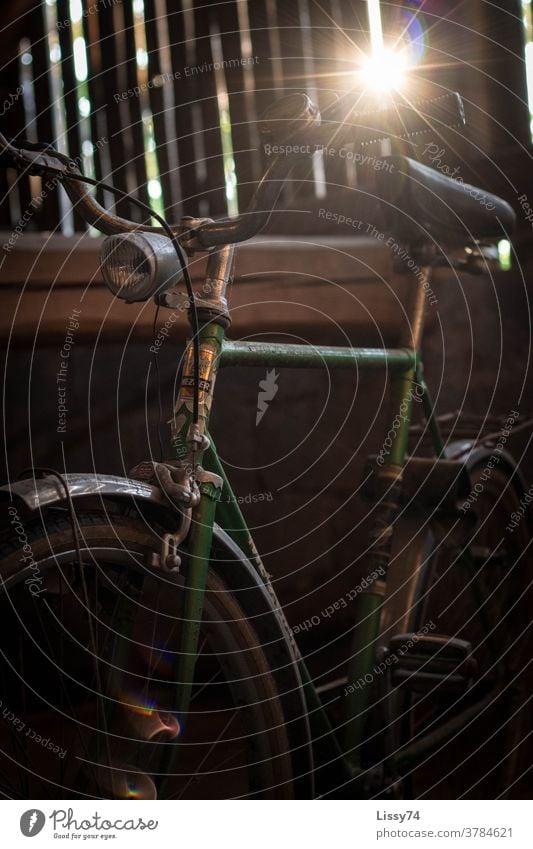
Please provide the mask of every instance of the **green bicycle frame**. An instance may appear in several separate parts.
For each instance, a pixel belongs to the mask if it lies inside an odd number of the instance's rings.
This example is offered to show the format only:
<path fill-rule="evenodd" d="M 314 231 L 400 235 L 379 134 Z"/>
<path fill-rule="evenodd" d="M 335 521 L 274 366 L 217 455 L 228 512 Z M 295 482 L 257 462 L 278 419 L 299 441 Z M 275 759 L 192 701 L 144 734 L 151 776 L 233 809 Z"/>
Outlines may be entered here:
<path fill-rule="evenodd" d="M 406 458 L 413 397 L 413 387 L 416 382 L 436 458 L 443 456 L 444 448 L 419 360 L 419 347 L 423 328 L 426 270 L 422 279 L 413 280 L 413 291 L 408 313 L 408 327 L 397 348 L 383 349 L 229 341 L 225 339 L 225 322 L 208 320 L 201 323 L 199 334 L 200 352 L 200 422 L 203 433 L 207 435 L 216 372 L 222 367 L 262 366 L 269 367 L 385 370 L 390 382 L 391 421 L 396 421 L 394 441 L 383 462 L 384 474 L 390 476 L 391 481 L 400 480 Z M 212 475 L 213 480 L 200 484 L 201 496 L 200 505 L 194 512 L 188 547 L 189 554 L 183 614 L 183 626 L 179 669 L 178 710 L 182 716 L 187 714 L 193 681 L 204 595 L 209 567 L 214 521 L 218 523 L 240 548 L 258 572 L 273 595 L 273 589 L 210 436 L 208 448 L 191 453 L 189 437 L 192 420 L 191 385 L 192 348 L 189 344 L 175 410 L 172 444 L 176 458 L 200 464 Z M 362 773 L 361 752 L 369 688 L 355 689 L 346 698 L 345 734 L 343 742 L 337 738 L 304 662 L 296 648 L 314 742 L 326 743 L 348 781 Z M 348 672 L 348 681 L 356 681 L 368 675 L 374 666 L 386 594 L 386 574 L 385 579 L 374 582 L 367 592 L 360 593 L 356 600 L 352 658 Z M 386 538 L 377 540 L 383 562 L 387 560 L 394 518 L 390 518 Z M 410 752 L 401 750 L 398 762 L 409 762 Z M 294 645 L 292 632 L 286 623 L 287 636 Z M 442 738 L 452 732 L 443 727 Z"/>

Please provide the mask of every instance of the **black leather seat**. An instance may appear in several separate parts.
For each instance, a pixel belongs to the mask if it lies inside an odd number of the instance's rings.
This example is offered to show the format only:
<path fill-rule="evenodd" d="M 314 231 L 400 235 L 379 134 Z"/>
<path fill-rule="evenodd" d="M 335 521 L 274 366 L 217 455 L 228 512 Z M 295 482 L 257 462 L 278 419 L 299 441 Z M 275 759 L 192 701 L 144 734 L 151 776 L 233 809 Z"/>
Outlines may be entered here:
<path fill-rule="evenodd" d="M 516 219 L 514 211 L 507 202 L 494 195 L 463 182 L 460 178 L 443 175 L 434 169 L 403 156 L 391 156 L 386 158 L 388 168 L 378 172 L 378 190 L 387 230 L 399 240 L 412 243 L 434 241 L 437 245 L 464 246 L 474 239 L 495 241 L 509 236 L 514 230 Z"/>

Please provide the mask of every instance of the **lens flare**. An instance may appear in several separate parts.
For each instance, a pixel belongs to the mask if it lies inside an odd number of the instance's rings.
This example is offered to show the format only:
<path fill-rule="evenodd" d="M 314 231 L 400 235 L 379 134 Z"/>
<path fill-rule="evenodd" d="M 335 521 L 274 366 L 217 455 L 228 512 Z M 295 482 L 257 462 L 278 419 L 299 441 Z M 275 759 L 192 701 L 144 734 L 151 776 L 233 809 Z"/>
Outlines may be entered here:
<path fill-rule="evenodd" d="M 404 27 L 402 35 L 402 39 L 409 55 L 409 61 L 411 65 L 419 63 L 422 59 L 426 51 L 426 39 L 424 26 L 422 21 L 420 15 L 404 10 L 401 14 L 399 19 Z"/>
<path fill-rule="evenodd" d="M 99 791 L 115 799 L 128 800 L 136 799 L 141 800 L 157 800 L 157 790 L 153 780 L 147 773 L 141 772 L 138 768 L 123 764 L 115 764 L 105 768 L 101 767 L 96 771 L 96 775 Z"/>
<path fill-rule="evenodd" d="M 119 694 L 120 703 L 124 709 L 143 716 L 150 716 L 157 710 L 157 706 L 154 700 L 140 697 L 128 692 L 124 691 Z"/>
<path fill-rule="evenodd" d="M 361 77 L 366 88 L 378 92 L 385 92 L 399 89 L 405 80 L 408 64 L 404 53 L 400 51 L 395 51 L 384 49 L 364 58 L 360 71 Z"/>
<path fill-rule="evenodd" d="M 180 735 L 181 729 L 179 721 L 172 713 L 164 711 L 155 711 L 149 715 L 143 715 L 135 713 L 131 713 L 127 719 L 139 738 L 145 740 L 150 741 L 169 742 L 175 739 Z"/>
<path fill-rule="evenodd" d="M 112 788 L 114 796 L 119 799 L 129 800 L 155 800 L 157 797 L 157 791 L 154 783 L 150 776 L 145 773 L 135 771 L 131 768 L 127 767 L 124 769 L 132 771 L 121 771 L 113 772 L 112 781 Z"/>
<path fill-rule="evenodd" d="M 135 778 L 125 778 L 126 790 L 126 798 L 131 799 L 139 799 L 141 796 L 141 792 L 136 780 L 136 776 Z"/>
<path fill-rule="evenodd" d="M 408 66 L 407 57 L 403 49 L 397 47 L 393 49 L 385 44 L 381 14 L 380 0 L 367 0 L 367 8 L 370 43 L 370 54 L 364 58 L 360 68 L 360 75 L 362 83 L 367 90 L 382 93 L 397 90 L 402 87 Z"/>
<path fill-rule="evenodd" d="M 172 712 L 161 710 L 154 700 L 148 698 L 144 699 L 123 691 L 120 695 L 121 718 L 135 730 L 137 736 L 146 740 L 172 740 L 180 735 L 182 728 L 178 719 Z"/>

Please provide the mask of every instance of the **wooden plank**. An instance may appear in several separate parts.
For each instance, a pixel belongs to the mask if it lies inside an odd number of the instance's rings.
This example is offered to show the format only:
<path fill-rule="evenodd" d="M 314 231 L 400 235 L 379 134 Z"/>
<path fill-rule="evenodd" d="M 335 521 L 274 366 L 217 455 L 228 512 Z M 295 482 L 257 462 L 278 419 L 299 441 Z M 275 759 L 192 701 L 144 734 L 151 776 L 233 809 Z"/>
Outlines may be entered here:
<path fill-rule="evenodd" d="M 128 97 L 127 103 L 129 116 L 127 128 L 131 152 L 130 157 L 130 169 L 134 185 L 134 196 L 150 207 L 150 199 L 148 194 L 143 121 L 141 111 L 141 96 Z M 137 63 L 132 3 L 124 3 L 122 7 L 124 18 L 124 55 L 122 63 L 125 72 L 127 89 L 132 89 L 144 82 L 141 78 Z M 149 222 L 149 217 L 143 210 L 138 210 L 134 220 Z M 143 97 L 148 100 L 147 96 L 143 93 Z"/>
<path fill-rule="evenodd" d="M 201 81 L 198 74 L 189 75 L 189 69 L 198 65 L 197 54 L 196 23 L 192 0 L 182 0 L 178 10 L 165 0 L 157 0 L 157 7 L 166 6 L 170 43 L 170 56 L 173 80 L 165 85 L 172 85 L 175 107 L 176 141 L 182 204 L 182 214 L 196 216 L 209 214 L 209 200 L 205 197 L 208 177 L 204 133 Z"/>
<path fill-rule="evenodd" d="M 336 326 L 356 335 L 361 344 L 380 344 L 379 333 L 392 340 L 401 313 L 397 304 L 405 298 L 408 278 L 391 275 L 391 257 L 380 243 L 367 239 L 338 238 L 309 239 L 259 238 L 238 249 L 236 277 L 230 293 L 233 339 L 248 332 L 337 333 Z M 7 257 L 0 272 L 0 287 L 4 308 L 0 317 L 0 331 L 7 335 L 12 330 L 15 344 L 28 344 L 38 329 L 40 341 L 55 341 L 64 333 L 65 321 L 74 307 L 82 310 L 79 333 L 83 338 L 91 339 L 104 327 L 103 341 L 121 341 L 133 326 L 134 334 L 150 340 L 152 333 L 153 307 L 152 302 L 130 305 L 112 298 L 101 280 L 99 269 L 99 239 L 53 237 L 47 240 L 33 236 L 24 239 L 24 250 L 17 248 Z M 192 279 L 200 286 L 205 268 L 205 256 L 191 265 Z M 184 314 L 175 322 L 177 338 L 183 339 L 188 327 Z M 163 310 L 160 317 L 163 323 L 170 312 Z"/>
<path fill-rule="evenodd" d="M 233 149 L 238 186 L 239 210 L 245 209 L 253 192 L 255 180 L 260 179 L 262 170 L 257 125 L 257 111 L 254 94 L 255 84 L 255 64 L 249 29 L 248 2 L 229 3 L 225 8 L 224 23 L 220 33 L 224 65 L 223 69 L 218 72 L 225 80 L 228 95 Z"/>
<path fill-rule="evenodd" d="M 163 195 L 163 203 L 168 221 L 177 221 L 184 213 L 181 201 L 182 195 L 179 165 L 180 167 L 176 122 L 176 106 L 175 102 L 172 57 L 170 43 L 169 21 L 164 0 L 144 0 L 146 38 L 148 50 L 149 92 L 150 107 L 153 115 L 155 141 Z M 181 23 L 182 16 L 176 14 L 174 18 Z"/>
<path fill-rule="evenodd" d="M 115 95 L 120 96 L 128 90 L 126 70 L 123 64 L 125 56 L 125 39 L 123 29 L 123 10 L 121 4 L 101 6 L 98 16 L 100 32 L 101 74 L 103 85 L 99 95 L 104 98 L 99 106 L 104 107 L 106 115 L 113 185 L 124 192 L 135 191 L 135 175 L 131 168 L 131 159 L 134 152 L 129 131 L 123 129 L 128 127 L 129 109 L 125 100 L 115 101 Z M 117 214 L 139 221 L 139 211 L 134 209 L 126 200 L 119 200 L 116 204 Z"/>
<path fill-rule="evenodd" d="M 3 3 L 3 10 L 4 14 L 0 31 L 0 54 L 4 57 L 4 62 L 11 57 L 17 49 L 20 38 L 27 37 L 30 29 L 30 21 L 32 16 L 37 13 L 41 4 L 41 0 L 12 0 L 11 4 Z M 5 8 L 10 5 L 10 9 Z"/>
<path fill-rule="evenodd" d="M 36 121 L 36 128 L 38 140 L 43 143 L 53 143 L 57 142 L 53 116 L 54 101 L 52 94 L 48 40 L 48 34 L 45 19 L 46 6 L 41 5 L 30 18 L 30 35 L 32 46 L 34 87 L 37 114 Z M 60 217 L 60 208 L 57 189 L 45 192 L 42 203 L 33 218 L 34 224 L 40 229 L 53 230 L 58 224 Z"/>
<path fill-rule="evenodd" d="M 89 14 L 88 7 L 95 0 L 83 0 L 83 25 L 84 37 L 87 45 L 88 67 L 88 79 L 89 97 L 91 105 L 90 122 L 93 146 L 99 141 L 104 139 L 109 142 L 109 132 L 105 107 L 106 99 L 103 72 L 103 61 L 99 20 L 98 16 Z M 105 180 L 112 183 L 110 157 L 107 143 L 94 148 L 94 158 L 95 176 L 97 180 Z M 101 189 L 97 187 L 96 196 L 99 203 L 105 205 L 107 200 L 114 200 Z"/>
<path fill-rule="evenodd" d="M 19 74 L 18 53 L 17 49 L 17 55 L 2 68 L 2 93 L 3 113 L 1 120 L 2 131 L 8 139 L 24 138 L 27 136 L 26 119 L 24 109 L 23 98 L 20 94 L 20 87 L 21 83 Z M 1 227 L 7 229 L 15 226 L 21 217 L 30 207 L 31 197 L 29 176 L 22 174 L 14 169 L 10 169 L 9 176 L 5 169 L 0 169 L 0 215 Z M 31 228 L 33 222 L 29 221 L 28 228 Z"/>
<path fill-rule="evenodd" d="M 192 68 L 193 73 L 188 79 L 197 79 L 198 100 L 201 110 L 201 121 L 204 151 L 200 151 L 204 155 L 205 176 L 205 188 L 196 190 L 202 194 L 199 209 L 200 214 L 216 217 L 227 214 L 225 191 L 224 171 L 220 133 L 220 121 L 211 47 L 211 23 L 218 24 L 216 9 L 209 0 L 196 0 L 194 7 L 195 33 L 195 64 Z"/>
<path fill-rule="evenodd" d="M 61 71 L 63 82 L 63 96 L 65 104 L 67 127 L 67 139 L 69 155 L 80 164 L 80 168 L 83 172 L 80 130 L 80 118 L 78 108 L 78 101 L 77 82 L 74 69 L 72 34 L 72 26 L 59 26 L 58 31 L 61 53 Z M 57 17 L 60 22 L 68 21 L 70 17 L 70 7 L 69 0 L 57 0 Z M 74 208 L 74 225 L 76 230 L 84 231 L 87 225 Z"/>
<path fill-rule="evenodd" d="M 237 272 L 242 276 L 283 273 L 294 274 L 306 268 L 323 276 L 339 281 L 362 280 L 387 273 L 390 267 L 389 254 L 381 242 L 368 238 L 332 235 L 292 237 L 274 235 L 260 236 L 236 248 Z M 99 258 L 103 238 L 80 234 L 72 237 L 28 233 L 5 258 L 0 271 L 0 287 L 25 283 L 30 286 L 43 287 L 53 281 L 55 285 L 85 285 L 90 279 L 100 283 Z M 202 279 L 207 254 L 200 254 L 189 264 L 193 280 Z M 0 242 L 4 241 L 9 232 L 0 232 Z"/>
<path fill-rule="evenodd" d="M 254 94 L 257 115 L 260 116 L 275 99 L 282 96 L 283 90 L 280 63 L 276 56 L 279 51 L 276 47 L 276 38 L 279 34 L 273 28 L 269 22 L 267 5 L 270 0 L 253 0 L 247 3 L 250 26 L 250 36 L 252 44 L 252 55 L 258 57 L 258 61 L 253 67 L 256 86 Z"/>

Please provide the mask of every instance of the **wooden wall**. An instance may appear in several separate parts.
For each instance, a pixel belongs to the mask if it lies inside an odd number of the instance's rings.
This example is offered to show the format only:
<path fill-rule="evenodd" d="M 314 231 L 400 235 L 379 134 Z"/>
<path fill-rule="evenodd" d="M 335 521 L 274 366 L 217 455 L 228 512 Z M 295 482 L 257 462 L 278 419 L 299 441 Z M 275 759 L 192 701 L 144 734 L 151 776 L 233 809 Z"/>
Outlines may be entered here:
<path fill-rule="evenodd" d="M 142 73 L 134 59 L 135 34 L 131 4 L 103 2 L 80 22 L 89 72 L 85 94 L 92 108 L 82 121 L 72 53 L 73 28 L 55 29 L 62 56 L 51 66 L 43 2 L 8 3 L 13 19 L 0 38 L 7 61 L 1 74 L 4 98 L 20 85 L 20 42 L 26 37 L 38 110 L 30 136 L 62 143 L 73 157 L 92 139 L 95 173 L 147 201 L 146 129 L 140 97 L 114 98 L 118 93 L 191 67 L 212 64 L 214 48 L 226 57 L 259 56 L 258 62 L 229 69 L 223 82 L 227 88 L 239 203 L 244 205 L 261 166 L 254 134 L 255 118 L 276 94 L 295 89 L 346 89 L 347 45 L 366 43 L 365 3 L 328 0 L 320 3 L 261 0 L 209 4 L 145 0 L 144 32 L 149 47 L 148 66 Z M 82 232 L 83 224 L 52 191 L 34 213 L 12 251 L 2 251 L 0 330 L 8 341 L 5 365 L 5 435 L 9 477 L 31 464 L 123 473 L 138 461 L 158 451 L 155 370 L 150 348 L 154 306 L 112 304 L 98 273 L 98 241 Z M 350 530 L 365 518 L 364 506 L 352 495 L 367 454 L 380 448 L 386 410 L 383 379 L 300 371 L 281 373 L 279 391 L 258 428 L 255 424 L 258 389 L 263 369 L 220 374 L 213 428 L 222 456 L 293 624 L 340 595 L 339 584 L 356 583 L 363 534 Z M 390 258 L 384 249 L 348 229 L 325 223 L 316 210 L 326 204 L 340 213 L 358 215 L 357 174 L 334 163 L 326 163 L 326 200 L 316 197 L 316 180 L 288 189 L 281 200 L 291 219 L 273 217 L 269 236 L 240 249 L 232 301 L 234 339 L 248 336 L 355 345 L 394 342 L 400 325 L 406 280 L 392 277 Z M 521 215 L 517 262 L 512 273 L 474 278 L 441 273 L 436 283 L 437 305 L 429 310 L 425 349 L 428 379 L 441 412 L 452 412 L 451 424 L 462 434 L 465 417 L 490 429 L 519 405 L 524 416 L 531 412 L 531 229 Z M 464 90 L 470 123 L 466 133 L 447 137 L 447 162 L 460 161 L 462 175 L 502 192 L 518 208 L 517 193 L 528 188 L 527 111 L 523 105 L 523 80 L 509 56 L 508 42 L 519 57 L 520 33 L 497 4 L 428 2 L 423 6 L 429 42 L 426 83 Z M 229 209 L 220 128 L 221 79 L 203 72 L 147 87 L 145 103 L 153 133 L 163 209 L 173 218 L 185 213 L 219 215 Z M 0 172 L 0 237 L 3 245 L 41 186 Z M 187 332 L 182 316 L 158 356 L 164 420 L 170 417 L 177 361 Z M 67 430 L 58 434 L 57 368 L 71 310 L 81 310 L 69 364 Z M 3 116 L 1 126 L 8 136 L 27 132 L 27 102 L 19 96 Z M 510 439 L 529 483 L 533 478 L 528 431 Z M 61 136 L 53 88 L 61 82 L 66 132 Z M 488 50 L 495 28 L 506 35 L 497 51 Z M 67 3 L 57 0 L 56 21 L 68 20 Z M 253 503 L 253 496 L 267 493 L 273 498 Z M 494 16 L 488 22 L 480 14 L 481 5 Z M 466 67 L 475 46 L 476 67 Z M 508 72 L 517 87 L 507 89 Z M 327 15 L 342 25 L 343 36 Z"/>

